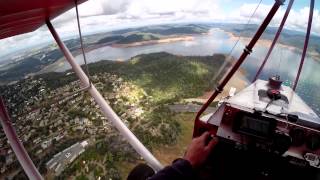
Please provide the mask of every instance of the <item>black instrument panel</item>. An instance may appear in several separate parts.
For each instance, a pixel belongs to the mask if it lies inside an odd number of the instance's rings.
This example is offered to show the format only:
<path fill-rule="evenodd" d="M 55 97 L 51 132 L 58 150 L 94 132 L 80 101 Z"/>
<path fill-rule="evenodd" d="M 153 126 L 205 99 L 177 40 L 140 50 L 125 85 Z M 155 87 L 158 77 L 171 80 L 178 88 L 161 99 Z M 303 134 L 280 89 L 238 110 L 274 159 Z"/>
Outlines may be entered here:
<path fill-rule="evenodd" d="M 263 117 L 256 114 L 251 114 L 241 112 L 243 113 L 238 113 L 234 121 L 233 128 L 234 132 L 256 137 L 258 138 L 262 138 L 266 139 L 272 137 L 276 127 L 276 120 L 275 120 L 271 118 Z"/>

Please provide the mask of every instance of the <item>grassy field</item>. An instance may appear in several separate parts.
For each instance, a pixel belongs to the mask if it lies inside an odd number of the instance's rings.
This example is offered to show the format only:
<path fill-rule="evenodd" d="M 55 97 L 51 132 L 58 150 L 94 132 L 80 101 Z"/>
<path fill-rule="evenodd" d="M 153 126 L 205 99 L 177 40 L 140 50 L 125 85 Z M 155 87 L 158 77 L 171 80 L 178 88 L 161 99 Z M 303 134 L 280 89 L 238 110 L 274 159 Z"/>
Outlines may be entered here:
<path fill-rule="evenodd" d="M 179 114 L 174 115 L 173 119 L 177 120 L 181 128 L 181 132 L 177 138 L 177 142 L 175 144 L 162 146 L 154 147 L 152 152 L 154 155 L 162 164 L 166 166 L 171 164 L 173 160 L 183 156 L 186 150 L 192 139 L 193 128 L 194 122 L 195 113 L 177 113 Z M 126 161 L 122 162 L 119 162 L 115 165 L 119 171 L 121 176 L 121 179 L 126 179 L 131 170 L 139 163 L 143 163 L 143 161 L 139 161 L 135 163 L 129 162 L 124 162 Z"/>
<path fill-rule="evenodd" d="M 192 135 L 193 131 L 195 113 L 180 113 L 178 114 L 177 114 L 173 117 L 179 124 L 181 128 L 181 132 L 177 138 L 177 142 L 171 145 L 167 145 L 159 147 L 154 148 L 153 152 L 155 156 L 159 159 L 162 164 L 167 165 L 171 164 L 173 160 L 183 156 L 186 150 L 192 139 Z"/>

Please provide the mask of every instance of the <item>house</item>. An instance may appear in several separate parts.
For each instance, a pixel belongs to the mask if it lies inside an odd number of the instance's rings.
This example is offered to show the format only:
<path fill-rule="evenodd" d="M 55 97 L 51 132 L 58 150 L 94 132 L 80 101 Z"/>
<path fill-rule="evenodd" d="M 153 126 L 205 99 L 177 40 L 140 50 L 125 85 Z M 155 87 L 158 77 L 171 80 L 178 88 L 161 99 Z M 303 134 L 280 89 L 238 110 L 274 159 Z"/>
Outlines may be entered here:
<path fill-rule="evenodd" d="M 48 148 L 52 143 L 52 139 L 47 139 L 49 140 L 46 140 L 41 143 L 41 147 L 44 149 Z"/>

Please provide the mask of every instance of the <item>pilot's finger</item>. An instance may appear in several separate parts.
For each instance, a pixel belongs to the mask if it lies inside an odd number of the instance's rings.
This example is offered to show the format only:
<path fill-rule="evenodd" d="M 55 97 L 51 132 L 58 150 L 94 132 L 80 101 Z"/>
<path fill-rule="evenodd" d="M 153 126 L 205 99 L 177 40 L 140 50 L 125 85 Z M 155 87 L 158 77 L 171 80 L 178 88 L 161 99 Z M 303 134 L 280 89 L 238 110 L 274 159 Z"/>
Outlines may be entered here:
<path fill-rule="evenodd" d="M 206 150 L 211 151 L 215 146 L 218 142 L 218 139 L 215 137 L 213 137 L 206 147 Z"/>
<path fill-rule="evenodd" d="M 203 142 L 205 142 L 208 138 L 210 135 L 210 133 L 206 131 L 207 132 L 205 132 L 198 138 Z"/>

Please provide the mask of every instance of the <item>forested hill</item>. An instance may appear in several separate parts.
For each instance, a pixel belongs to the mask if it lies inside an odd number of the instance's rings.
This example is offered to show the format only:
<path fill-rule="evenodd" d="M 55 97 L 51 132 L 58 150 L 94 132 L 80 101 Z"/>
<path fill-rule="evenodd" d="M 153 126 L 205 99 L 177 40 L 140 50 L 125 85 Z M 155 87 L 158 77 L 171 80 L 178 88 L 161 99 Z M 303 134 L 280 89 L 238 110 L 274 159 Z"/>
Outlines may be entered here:
<path fill-rule="evenodd" d="M 162 96 L 162 99 L 166 101 L 176 100 L 183 97 L 194 97 L 200 95 L 206 90 L 213 87 L 212 79 L 215 73 L 225 60 L 225 55 L 221 54 L 216 54 L 212 56 L 179 56 L 163 52 L 158 53 L 144 54 L 136 56 L 127 61 L 115 61 L 105 60 L 89 64 L 89 68 L 91 75 L 107 72 L 109 73 L 118 75 L 126 80 L 134 83 L 144 89 L 149 94 L 156 96 Z M 53 88 L 63 85 L 75 79 L 66 76 L 65 78 L 64 73 L 49 73 L 40 76 L 47 81 L 49 86 Z"/>

